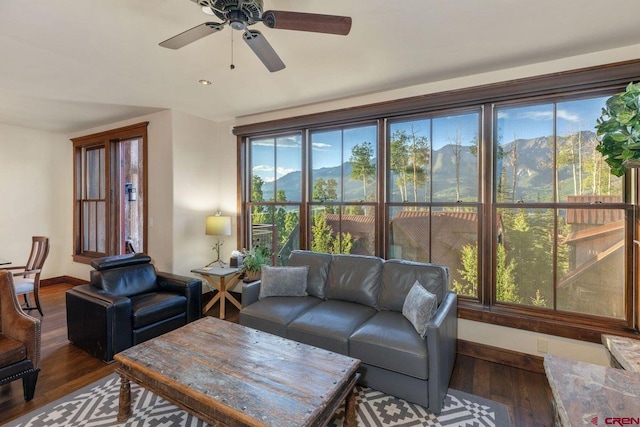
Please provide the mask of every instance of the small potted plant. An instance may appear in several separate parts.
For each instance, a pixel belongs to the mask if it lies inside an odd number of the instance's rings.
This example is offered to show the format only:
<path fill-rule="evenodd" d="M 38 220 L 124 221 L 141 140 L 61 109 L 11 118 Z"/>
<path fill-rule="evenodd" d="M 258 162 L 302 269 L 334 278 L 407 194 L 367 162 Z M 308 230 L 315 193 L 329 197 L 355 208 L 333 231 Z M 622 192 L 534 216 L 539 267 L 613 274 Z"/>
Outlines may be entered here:
<path fill-rule="evenodd" d="M 632 82 L 627 85 L 626 90 L 611 97 L 606 102 L 606 107 L 602 109 L 602 114 L 595 127 L 599 138 L 599 142 L 596 148 L 604 157 L 606 162 L 610 167 L 611 173 L 616 176 L 622 176 L 628 167 L 640 167 L 640 83 L 634 84 Z"/>
<path fill-rule="evenodd" d="M 260 243 L 249 250 L 243 250 L 243 257 L 242 270 L 245 276 L 244 282 L 250 282 L 255 281 L 260 279 L 262 265 L 272 265 L 273 252 L 268 247 L 261 243 Z"/>

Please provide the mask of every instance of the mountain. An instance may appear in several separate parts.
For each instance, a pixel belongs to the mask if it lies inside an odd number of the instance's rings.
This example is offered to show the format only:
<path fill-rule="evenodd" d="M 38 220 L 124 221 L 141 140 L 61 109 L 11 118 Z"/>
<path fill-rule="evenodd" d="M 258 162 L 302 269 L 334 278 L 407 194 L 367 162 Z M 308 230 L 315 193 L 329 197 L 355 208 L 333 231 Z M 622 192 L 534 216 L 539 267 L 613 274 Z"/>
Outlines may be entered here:
<path fill-rule="evenodd" d="M 527 139 L 518 139 L 501 145 L 501 155 L 497 156 L 498 170 L 502 171 L 502 183 L 509 195 L 514 178 L 513 165 L 517 161 L 516 188 L 515 200 L 535 201 L 549 199 L 552 189 L 553 172 L 550 166 L 554 156 L 552 141 L 552 137 L 539 137 Z M 432 201 L 455 201 L 457 197 L 465 201 L 476 201 L 478 196 L 478 159 L 469 147 L 463 147 L 459 155 L 459 177 L 456 177 L 456 147 L 450 144 L 432 152 L 432 172 L 433 182 L 428 183 L 433 192 Z M 310 179 L 315 182 L 319 177 L 325 180 L 334 179 L 340 183 L 344 175 L 344 201 L 361 201 L 364 197 L 362 182 L 350 179 L 352 164 L 346 161 L 342 166 L 329 167 L 313 170 Z M 572 135 L 558 138 L 559 145 L 566 148 L 571 140 L 576 146 L 580 145 L 584 158 L 590 157 L 597 142 L 595 132 L 583 131 Z M 302 179 L 300 170 L 284 175 L 275 182 L 278 190 L 284 190 L 288 200 L 297 199 L 302 189 Z M 566 166 L 559 169 L 558 176 L 561 182 L 572 179 L 572 167 Z M 263 184 L 264 200 L 270 200 L 273 196 L 274 182 Z M 394 184 L 392 191 L 392 201 L 401 201 L 399 188 Z M 425 183 L 418 188 L 418 201 L 425 201 Z M 413 186 L 407 185 L 407 200 L 414 201 Z M 375 183 L 368 183 L 368 192 L 374 191 Z"/>

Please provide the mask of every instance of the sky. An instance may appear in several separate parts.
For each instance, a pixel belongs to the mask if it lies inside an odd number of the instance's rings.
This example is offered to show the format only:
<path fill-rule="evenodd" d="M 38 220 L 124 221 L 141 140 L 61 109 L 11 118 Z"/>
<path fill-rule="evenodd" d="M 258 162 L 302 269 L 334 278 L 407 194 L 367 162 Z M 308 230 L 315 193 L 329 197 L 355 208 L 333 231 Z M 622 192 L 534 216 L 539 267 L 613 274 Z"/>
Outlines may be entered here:
<path fill-rule="evenodd" d="M 480 129 L 480 116 L 479 110 L 456 115 L 443 116 L 424 119 L 417 118 L 389 121 L 389 135 L 401 129 L 408 134 L 414 133 L 418 137 L 422 136 L 433 142 L 433 149 L 437 150 L 454 141 L 458 135 L 462 145 L 471 145 Z M 301 170 L 303 153 L 300 133 L 284 136 L 252 139 L 252 165 L 253 173 L 258 175 L 266 182 L 270 182 L 291 172 Z M 366 123 L 358 126 L 312 131 L 310 137 L 312 153 L 312 168 L 334 167 L 348 161 L 353 147 L 364 142 L 370 142 L 375 147 L 377 128 L 375 123 Z M 509 142 L 516 138 L 525 139 L 552 135 L 554 131 L 554 103 L 532 105 L 504 105 L 496 107 L 498 131 L 503 143 Z M 595 131 L 594 127 L 607 98 L 608 96 L 556 103 L 557 133 L 562 136 L 581 130 Z M 277 148 L 274 152 L 274 143 Z"/>

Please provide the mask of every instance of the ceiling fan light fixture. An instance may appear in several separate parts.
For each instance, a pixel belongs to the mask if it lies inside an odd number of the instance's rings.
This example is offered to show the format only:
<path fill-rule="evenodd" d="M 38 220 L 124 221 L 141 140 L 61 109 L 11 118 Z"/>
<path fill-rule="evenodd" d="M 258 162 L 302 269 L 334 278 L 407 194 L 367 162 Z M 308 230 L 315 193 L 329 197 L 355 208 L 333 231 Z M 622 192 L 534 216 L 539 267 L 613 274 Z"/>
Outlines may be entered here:
<path fill-rule="evenodd" d="M 208 6 L 202 6 L 201 10 L 206 14 L 212 16 L 216 15 L 215 14 L 212 8 Z"/>

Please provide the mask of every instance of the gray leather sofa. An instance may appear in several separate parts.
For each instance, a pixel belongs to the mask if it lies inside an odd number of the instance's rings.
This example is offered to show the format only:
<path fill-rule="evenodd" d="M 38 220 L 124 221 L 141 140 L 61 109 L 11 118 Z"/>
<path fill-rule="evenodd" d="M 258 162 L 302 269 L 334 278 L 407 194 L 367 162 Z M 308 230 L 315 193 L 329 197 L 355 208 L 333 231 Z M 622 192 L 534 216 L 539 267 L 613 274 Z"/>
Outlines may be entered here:
<path fill-rule="evenodd" d="M 244 285 L 242 293 L 243 308 L 240 312 L 240 324 L 353 357 L 362 360 L 360 384 L 426 407 L 435 414 L 440 413 L 451 376 L 456 355 L 457 325 L 457 295 L 449 289 L 449 274 L 446 266 L 397 260 L 384 260 L 378 257 L 350 255 L 334 255 L 304 251 L 293 251 L 287 266 L 309 266 L 307 278 L 307 296 L 272 296 L 259 299 L 261 282 Z M 405 298 L 416 280 L 437 297 L 437 311 L 428 322 L 426 335 L 423 339 L 402 312 Z"/>

